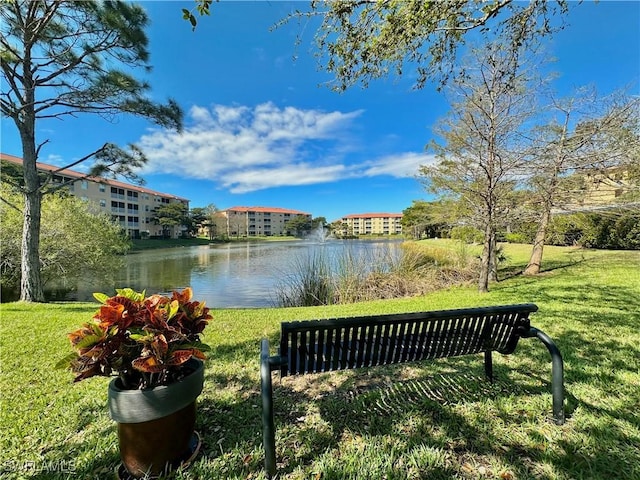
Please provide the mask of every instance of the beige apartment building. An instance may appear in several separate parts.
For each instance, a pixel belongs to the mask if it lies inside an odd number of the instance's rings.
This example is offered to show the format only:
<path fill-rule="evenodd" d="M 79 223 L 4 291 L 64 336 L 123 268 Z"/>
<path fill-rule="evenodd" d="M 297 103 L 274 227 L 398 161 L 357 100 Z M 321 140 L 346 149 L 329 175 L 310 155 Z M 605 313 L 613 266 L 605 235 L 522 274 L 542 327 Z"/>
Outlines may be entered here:
<path fill-rule="evenodd" d="M 142 187 L 114 180 L 97 177 L 87 177 L 82 173 L 67 169 L 61 170 L 56 166 L 43 163 L 36 163 L 39 171 L 52 173 L 51 181 L 55 184 L 67 184 L 66 188 L 73 195 L 96 204 L 100 210 L 111 214 L 113 219 L 124 229 L 131 238 L 162 236 L 163 232 L 162 226 L 155 224 L 152 220 L 154 209 L 160 205 L 178 202 L 189 208 L 189 200 L 174 195 L 158 192 Z M 0 160 L 22 165 L 22 158 L 0 153 Z M 181 236 L 186 226 L 176 226 L 169 229 L 169 234 L 173 239 Z"/>
<path fill-rule="evenodd" d="M 293 218 L 300 215 L 307 217 L 311 220 L 311 214 L 300 211 L 274 207 L 261 207 L 255 206 L 251 207 L 237 206 L 219 212 L 222 225 L 218 225 L 218 232 L 223 231 L 230 237 L 276 236 L 286 235 L 286 223 Z"/>
<path fill-rule="evenodd" d="M 365 213 L 361 214 L 350 214 L 340 219 L 344 226 L 342 235 L 394 235 L 402 233 L 402 227 L 401 222 L 402 218 L 402 214 L 394 213 Z"/>
<path fill-rule="evenodd" d="M 628 169 L 612 168 L 605 174 L 598 172 L 585 175 L 584 180 L 584 195 L 579 202 L 586 206 L 593 206 L 604 205 L 613 203 L 622 195 L 630 191 L 633 187 L 631 183 Z"/>

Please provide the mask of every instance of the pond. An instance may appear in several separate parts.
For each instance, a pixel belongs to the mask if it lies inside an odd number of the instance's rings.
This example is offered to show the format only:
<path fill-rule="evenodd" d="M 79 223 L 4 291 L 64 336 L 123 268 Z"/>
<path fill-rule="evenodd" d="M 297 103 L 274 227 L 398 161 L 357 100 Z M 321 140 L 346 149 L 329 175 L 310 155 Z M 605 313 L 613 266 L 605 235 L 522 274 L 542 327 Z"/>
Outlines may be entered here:
<path fill-rule="evenodd" d="M 330 258 L 337 258 L 348 250 L 350 255 L 359 255 L 365 252 L 375 258 L 375 251 L 396 251 L 402 241 L 386 239 L 366 240 L 329 240 L 319 242 L 308 240 L 273 242 L 250 242 L 151 250 L 131 253 L 126 257 L 126 267 L 113 284 L 93 285 L 83 282 L 72 292 L 58 290 L 49 292 L 49 296 L 59 300 L 93 301 L 92 293 L 97 290 L 111 295 L 115 288 L 129 287 L 139 291 L 146 290 L 147 294 L 191 286 L 196 299 L 206 301 L 208 306 L 214 308 L 277 307 L 276 290 L 305 258 L 320 252 Z"/>

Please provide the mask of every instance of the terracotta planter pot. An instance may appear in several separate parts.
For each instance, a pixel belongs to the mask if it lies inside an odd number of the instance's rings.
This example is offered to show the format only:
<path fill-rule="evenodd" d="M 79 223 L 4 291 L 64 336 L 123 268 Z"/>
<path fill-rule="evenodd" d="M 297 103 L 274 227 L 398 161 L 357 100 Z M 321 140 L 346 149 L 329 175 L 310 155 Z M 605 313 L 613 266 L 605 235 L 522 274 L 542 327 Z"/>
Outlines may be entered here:
<path fill-rule="evenodd" d="M 193 454 L 194 430 L 196 415 L 196 399 L 202 390 L 204 379 L 204 364 L 198 360 L 192 359 L 193 372 L 182 380 L 173 384 L 145 390 L 126 390 L 121 388 L 120 380 L 116 378 L 110 383 L 108 401 L 110 415 L 118 424 L 120 454 L 123 465 L 130 476 L 136 478 L 149 478 L 158 477 L 176 468 Z"/>

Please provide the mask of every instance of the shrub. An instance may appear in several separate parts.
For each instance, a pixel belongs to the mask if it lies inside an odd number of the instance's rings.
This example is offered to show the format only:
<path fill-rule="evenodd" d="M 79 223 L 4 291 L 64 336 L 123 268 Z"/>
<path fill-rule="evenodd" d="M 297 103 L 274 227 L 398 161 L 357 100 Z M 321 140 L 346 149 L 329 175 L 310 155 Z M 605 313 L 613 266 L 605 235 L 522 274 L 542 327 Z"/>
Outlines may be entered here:
<path fill-rule="evenodd" d="M 571 245 L 576 244 L 590 248 L 613 249 L 640 249 L 640 217 L 628 213 L 617 216 L 612 214 L 604 215 L 592 213 L 588 214 L 580 213 L 568 215 L 560 215 L 553 218 L 549 234 L 549 243 L 557 245 Z"/>
<path fill-rule="evenodd" d="M 40 261 L 42 278 L 45 283 L 54 280 L 74 280 L 78 278 L 99 279 L 110 276 L 122 266 L 122 255 L 130 248 L 130 242 L 125 236 L 120 226 L 112 221 L 110 215 L 94 210 L 93 205 L 78 198 L 57 194 L 49 194 L 42 199 L 42 222 L 40 240 Z M 17 288 L 20 276 L 23 197 L 3 187 L 2 196 L 10 203 L 0 202 L 0 243 L 2 244 L 1 273 L 2 286 L 6 288 Z"/>
<path fill-rule="evenodd" d="M 477 259 L 467 254 L 466 248 L 458 252 L 431 246 L 426 247 L 412 242 L 404 242 L 400 248 L 368 249 L 355 251 L 348 248 L 335 258 L 330 258 L 325 250 L 313 250 L 308 252 L 307 257 L 295 259 L 287 271 L 295 272 L 283 275 L 283 279 L 276 288 L 276 300 L 279 306 L 309 306 L 351 303 L 371 300 L 415 296 L 469 281 L 475 279 L 477 268 Z"/>
<path fill-rule="evenodd" d="M 479 244 L 483 243 L 484 239 L 484 234 L 479 230 L 473 227 L 469 226 L 458 226 L 451 229 L 450 238 L 472 244 Z"/>
<path fill-rule="evenodd" d="M 530 241 L 525 234 L 521 233 L 508 233 L 506 234 L 505 235 L 505 241 L 508 243 L 519 243 L 523 244 L 526 243 L 530 243 Z"/>
<path fill-rule="evenodd" d="M 323 250 L 311 250 L 307 256 L 303 257 L 299 256 L 293 257 L 293 262 L 288 271 L 293 272 L 284 275 L 282 281 L 275 287 L 277 304 L 284 307 L 328 305 L 334 303 L 334 293 L 329 262 Z"/>

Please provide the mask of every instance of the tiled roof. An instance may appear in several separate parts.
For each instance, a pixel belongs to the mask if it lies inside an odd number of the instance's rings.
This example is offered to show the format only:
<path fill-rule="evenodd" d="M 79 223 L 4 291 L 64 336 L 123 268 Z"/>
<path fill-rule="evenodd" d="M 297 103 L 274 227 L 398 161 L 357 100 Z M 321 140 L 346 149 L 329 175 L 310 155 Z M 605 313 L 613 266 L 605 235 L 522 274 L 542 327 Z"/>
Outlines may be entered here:
<path fill-rule="evenodd" d="M 351 219 L 362 218 L 402 218 L 403 215 L 398 213 L 364 213 L 360 214 L 353 214 L 347 215 L 341 218 L 353 218 Z"/>
<path fill-rule="evenodd" d="M 64 169 L 53 165 L 37 162 L 37 166 L 38 170 L 45 171 L 72 178 L 85 179 L 97 183 L 101 183 L 112 186 L 123 188 L 130 190 L 153 195 L 172 198 L 178 200 L 185 201 L 189 201 L 188 199 L 171 194 L 163 193 L 159 192 L 139 186 L 101 177 L 87 177 L 86 174 L 72 170 Z M 22 165 L 23 161 L 21 158 L 3 153 L 0 153 L 0 160 L 6 161 L 17 164 Z"/>
<path fill-rule="evenodd" d="M 311 215 L 308 213 L 296 210 L 273 207 L 249 206 L 251 207 L 243 206 L 237 206 L 226 209 L 226 211 L 245 212 L 275 213 L 303 215 Z"/>

